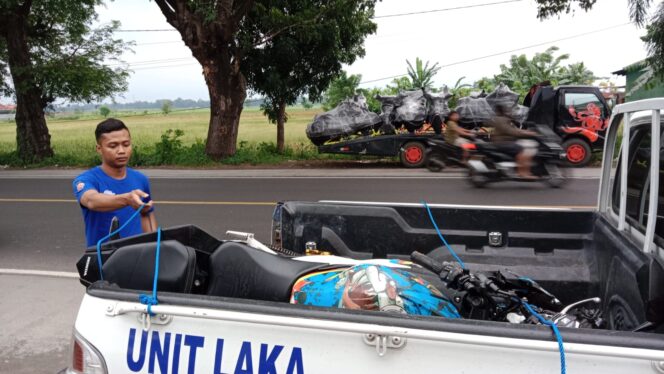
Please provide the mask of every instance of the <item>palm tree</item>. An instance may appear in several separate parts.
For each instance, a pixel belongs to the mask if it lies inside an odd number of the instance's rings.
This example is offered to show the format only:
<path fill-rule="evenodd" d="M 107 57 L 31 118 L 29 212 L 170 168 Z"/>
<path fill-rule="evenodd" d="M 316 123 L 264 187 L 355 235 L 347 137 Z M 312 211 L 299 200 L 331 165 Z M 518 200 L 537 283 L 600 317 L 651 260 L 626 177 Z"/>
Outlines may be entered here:
<path fill-rule="evenodd" d="M 463 83 L 465 84 L 460 83 L 467 77 L 463 76 L 458 79 L 453 87 L 449 88 L 449 92 L 452 96 L 448 102 L 449 108 L 455 108 L 459 98 L 467 95 L 470 91 L 472 85 Z M 444 91 L 446 87 L 445 85 L 442 89 Z"/>
<path fill-rule="evenodd" d="M 433 85 L 433 78 L 437 73 L 440 69 L 437 62 L 429 68 L 429 61 L 427 61 L 425 65 L 420 58 L 416 58 L 415 67 L 407 60 L 408 68 L 408 74 L 412 82 L 412 86 L 415 88 L 426 89 L 430 89 Z"/>

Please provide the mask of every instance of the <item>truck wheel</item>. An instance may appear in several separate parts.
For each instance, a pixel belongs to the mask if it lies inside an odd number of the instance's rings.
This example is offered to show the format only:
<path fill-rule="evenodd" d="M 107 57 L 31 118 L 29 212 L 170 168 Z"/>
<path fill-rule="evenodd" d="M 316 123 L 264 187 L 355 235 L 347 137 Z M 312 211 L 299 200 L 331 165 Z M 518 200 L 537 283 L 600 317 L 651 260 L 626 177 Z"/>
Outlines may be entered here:
<path fill-rule="evenodd" d="M 422 143 L 418 142 L 408 142 L 401 148 L 400 158 L 402 165 L 409 168 L 417 168 L 421 167 L 425 164 L 426 158 L 426 148 Z"/>
<path fill-rule="evenodd" d="M 587 165 L 590 161 L 592 154 L 591 148 L 588 143 L 581 139 L 577 138 L 571 138 L 562 143 L 562 147 L 566 153 L 566 161 L 569 166 L 578 167 L 582 167 Z"/>
<path fill-rule="evenodd" d="M 432 154 L 427 157 L 428 161 L 427 162 L 427 169 L 432 172 L 438 172 L 442 171 L 445 167 L 445 161 L 442 156 L 441 156 L 437 154 Z"/>

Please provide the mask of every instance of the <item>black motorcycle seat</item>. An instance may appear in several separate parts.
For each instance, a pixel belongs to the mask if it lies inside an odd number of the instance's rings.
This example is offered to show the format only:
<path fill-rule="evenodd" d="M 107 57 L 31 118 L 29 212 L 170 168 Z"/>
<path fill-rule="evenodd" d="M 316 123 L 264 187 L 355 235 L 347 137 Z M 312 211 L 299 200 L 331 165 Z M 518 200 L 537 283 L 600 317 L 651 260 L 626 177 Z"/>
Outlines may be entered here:
<path fill-rule="evenodd" d="M 498 145 L 491 143 L 482 143 L 477 145 L 477 149 L 480 153 L 484 153 L 490 155 L 498 161 L 514 161 L 515 157 L 506 152 L 504 148 Z"/>
<path fill-rule="evenodd" d="M 289 302 L 292 286 L 299 277 L 329 265 L 325 264 L 298 261 L 291 258 L 278 255 L 274 255 L 237 242 L 226 242 L 218 247 L 211 255 L 209 261 L 209 285 L 207 295 L 270 301 Z"/>
<path fill-rule="evenodd" d="M 126 289 L 152 291 L 153 285 L 157 242 L 151 242 L 124 246 L 117 249 L 102 266 L 104 280 Z M 186 293 L 190 292 L 193 284 L 196 262 L 196 254 L 194 249 L 186 246 L 175 240 L 161 241 L 160 249 L 159 274 L 157 284 L 158 291 Z"/>

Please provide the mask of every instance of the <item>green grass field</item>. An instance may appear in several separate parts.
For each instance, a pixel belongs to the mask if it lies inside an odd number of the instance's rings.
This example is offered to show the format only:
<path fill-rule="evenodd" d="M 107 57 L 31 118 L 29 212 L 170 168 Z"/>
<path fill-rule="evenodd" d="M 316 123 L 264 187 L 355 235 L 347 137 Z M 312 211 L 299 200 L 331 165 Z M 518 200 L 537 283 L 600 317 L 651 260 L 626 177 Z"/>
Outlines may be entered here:
<path fill-rule="evenodd" d="M 298 153 L 301 159 L 317 154 L 315 148 L 306 137 L 305 130 L 306 126 L 313 118 L 315 114 L 322 112 L 320 108 L 307 109 L 293 107 L 288 109 L 288 121 L 285 127 L 286 145 L 289 150 L 286 155 L 264 158 L 275 147 L 270 145 L 276 142 L 276 125 L 271 124 L 258 108 L 245 108 L 242 114 L 239 130 L 238 147 L 243 149 L 236 159 L 230 159 L 225 163 L 254 163 L 273 162 L 294 157 L 293 152 Z M 176 111 L 166 115 L 159 113 L 141 113 L 115 112 L 110 115 L 123 120 L 130 129 L 134 145 L 140 154 L 149 154 L 155 151 L 155 144 L 159 142 L 163 133 L 170 129 L 179 129 L 185 131 L 181 139 L 183 148 L 199 151 L 206 138 L 209 118 L 209 109 L 196 109 L 196 110 Z M 85 166 L 96 162 L 94 131 L 95 127 L 103 118 L 89 114 L 83 114 L 80 119 L 47 118 L 52 144 L 56 157 L 46 164 L 57 164 L 61 166 Z M 16 166 L 17 161 L 11 157 L 16 148 L 14 121 L 1 121 L 0 126 L 0 163 Z M 198 164 L 206 160 L 198 158 L 187 161 L 185 156 L 171 163 L 178 164 Z"/>

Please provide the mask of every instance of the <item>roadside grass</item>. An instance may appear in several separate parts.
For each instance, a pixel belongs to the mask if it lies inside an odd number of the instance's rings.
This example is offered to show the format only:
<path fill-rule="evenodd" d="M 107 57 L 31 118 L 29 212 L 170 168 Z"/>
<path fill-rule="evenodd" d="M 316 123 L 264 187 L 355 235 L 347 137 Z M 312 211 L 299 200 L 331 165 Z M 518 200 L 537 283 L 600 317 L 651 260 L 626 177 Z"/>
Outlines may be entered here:
<path fill-rule="evenodd" d="M 292 107 L 287 110 L 289 117 L 285 127 L 286 150 L 283 155 L 276 152 L 276 126 L 270 123 L 258 108 L 244 108 L 239 127 L 237 151 L 235 156 L 216 162 L 206 157 L 204 151 L 209 119 L 209 109 L 199 109 L 174 111 L 167 115 L 155 112 L 133 111 L 113 112 L 110 116 L 123 120 L 130 129 L 134 146 L 134 155 L 131 162 L 135 166 L 155 166 L 166 165 L 189 166 L 212 166 L 222 164 L 273 164 L 293 160 L 352 159 L 347 156 L 329 155 L 318 154 L 316 147 L 311 144 L 305 133 L 306 126 L 316 114 L 322 112 L 320 108 L 305 109 L 300 107 Z M 14 121 L 0 121 L 0 165 L 40 167 L 47 166 L 60 166 L 83 167 L 94 165 L 99 162 L 95 151 L 94 128 L 104 118 L 97 114 L 89 113 L 67 114 L 47 118 L 48 125 L 55 156 L 38 164 L 25 165 L 16 155 L 16 129 Z"/>

